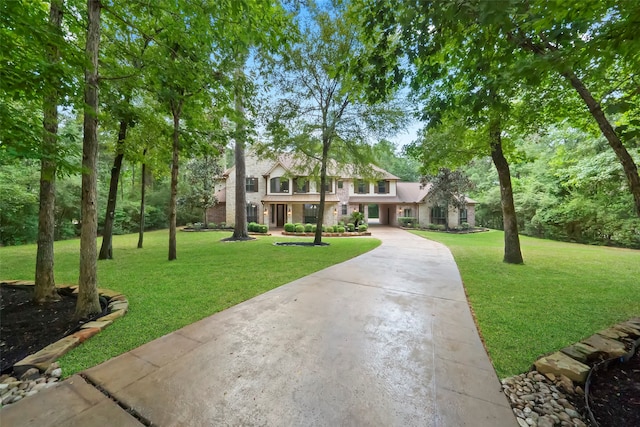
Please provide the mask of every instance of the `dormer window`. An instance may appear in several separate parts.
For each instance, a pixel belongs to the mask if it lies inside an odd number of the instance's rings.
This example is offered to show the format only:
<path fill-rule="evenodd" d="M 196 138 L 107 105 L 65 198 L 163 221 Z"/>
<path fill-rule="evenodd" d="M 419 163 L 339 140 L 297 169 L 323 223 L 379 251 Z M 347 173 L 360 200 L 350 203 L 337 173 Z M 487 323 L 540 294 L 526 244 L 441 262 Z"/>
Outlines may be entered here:
<path fill-rule="evenodd" d="M 375 193 L 382 194 L 388 194 L 390 191 L 390 181 L 386 180 L 381 180 L 376 183 L 375 189 Z"/>
<path fill-rule="evenodd" d="M 294 193 L 308 193 L 309 191 L 309 180 L 303 177 L 299 177 L 294 180 Z"/>
<path fill-rule="evenodd" d="M 277 177 L 275 178 L 271 178 L 270 181 L 270 192 L 273 193 L 289 193 L 289 181 L 288 179 L 284 179 L 281 177 Z"/>
<path fill-rule="evenodd" d="M 355 190 L 357 194 L 368 194 L 369 192 L 369 183 L 364 180 L 356 180 L 355 185 Z"/>

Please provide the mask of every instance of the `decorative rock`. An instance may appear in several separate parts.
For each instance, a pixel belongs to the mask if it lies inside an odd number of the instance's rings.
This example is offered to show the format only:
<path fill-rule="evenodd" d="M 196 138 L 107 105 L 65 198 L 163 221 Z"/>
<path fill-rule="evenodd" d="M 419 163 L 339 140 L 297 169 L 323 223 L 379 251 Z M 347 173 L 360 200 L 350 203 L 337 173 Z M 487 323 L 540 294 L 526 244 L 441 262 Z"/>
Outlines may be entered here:
<path fill-rule="evenodd" d="M 572 419 L 572 420 L 574 427 L 587 427 L 587 425 L 581 420 L 577 418 Z"/>
<path fill-rule="evenodd" d="M 588 338 L 582 341 L 582 342 L 595 348 L 607 354 L 609 358 L 624 356 L 627 352 L 625 345 L 617 341 L 595 334 Z"/>
<path fill-rule="evenodd" d="M 45 376 L 46 376 L 50 375 L 52 371 L 58 368 L 59 368 L 59 366 L 58 362 L 54 362 L 49 365 L 45 372 Z"/>
<path fill-rule="evenodd" d="M 558 412 L 556 416 L 562 421 L 571 422 L 571 417 L 565 412 Z"/>
<path fill-rule="evenodd" d="M 560 383 L 563 388 L 569 393 L 573 394 L 574 392 L 574 387 L 573 383 L 570 378 L 564 375 L 560 375 Z"/>
<path fill-rule="evenodd" d="M 98 330 L 102 330 L 104 329 L 113 323 L 113 321 L 109 320 L 104 321 L 100 320 L 96 320 L 98 321 L 92 321 L 85 324 L 81 326 L 81 329 L 86 329 L 97 328 Z"/>
<path fill-rule="evenodd" d="M 575 389 L 576 394 L 583 396 L 584 396 L 584 391 L 580 386 L 576 386 Z"/>
<path fill-rule="evenodd" d="M 571 379 L 580 383 L 584 383 L 589 372 L 590 368 L 582 363 L 573 359 L 562 352 L 557 352 L 548 356 L 538 359 L 534 364 L 537 370 L 544 373 L 550 372 L 556 375 L 564 374 Z"/>
<path fill-rule="evenodd" d="M 96 328 L 84 328 L 79 331 L 76 332 L 72 335 L 79 339 L 80 343 L 81 343 L 100 332 L 100 329 Z"/>
<path fill-rule="evenodd" d="M 55 378 L 60 378 L 62 374 L 62 369 L 60 368 L 56 368 L 51 372 L 51 376 Z"/>
<path fill-rule="evenodd" d="M 584 363 L 600 358 L 604 353 L 595 348 L 587 344 L 579 342 L 572 345 L 562 349 L 560 351 L 574 359 Z"/>
<path fill-rule="evenodd" d="M 620 338 L 625 338 L 629 335 L 623 331 L 619 330 L 614 327 L 613 328 L 609 328 L 604 330 L 598 331 L 597 334 L 610 339 L 617 340 L 622 339 Z"/>
<path fill-rule="evenodd" d="M 27 381 L 32 380 L 40 376 L 40 371 L 36 368 L 29 368 L 20 376 L 20 380 L 23 381 Z"/>
<path fill-rule="evenodd" d="M 526 418 L 525 421 L 529 426 L 537 426 L 537 424 L 535 420 L 531 418 Z"/>
<path fill-rule="evenodd" d="M 518 423 L 520 427 L 529 427 L 528 423 L 523 419 L 521 418 L 516 418 Z"/>
<path fill-rule="evenodd" d="M 579 418 L 580 416 L 580 414 L 576 411 L 570 408 L 565 408 L 565 412 L 568 413 L 566 414 L 572 418 Z"/>
<path fill-rule="evenodd" d="M 538 419 L 538 427 L 554 427 L 555 422 L 554 421 L 551 417 L 547 416 L 543 416 Z"/>

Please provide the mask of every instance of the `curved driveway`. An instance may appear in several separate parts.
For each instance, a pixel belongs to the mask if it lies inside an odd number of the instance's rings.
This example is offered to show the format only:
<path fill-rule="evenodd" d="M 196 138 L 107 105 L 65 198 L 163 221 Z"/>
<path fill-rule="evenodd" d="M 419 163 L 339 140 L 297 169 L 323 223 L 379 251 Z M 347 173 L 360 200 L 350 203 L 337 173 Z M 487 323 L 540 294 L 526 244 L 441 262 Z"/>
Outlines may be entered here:
<path fill-rule="evenodd" d="M 88 382 L 101 386 L 123 407 L 130 408 L 145 421 L 157 426 L 436 426 L 512 427 L 518 426 L 481 342 L 472 319 L 456 264 L 447 248 L 396 228 L 374 227 L 373 234 L 384 242 L 380 247 L 368 253 L 290 283 L 207 318 L 86 371 Z M 136 421 L 122 409 L 98 393 L 78 375 L 58 387 L 38 393 L 58 402 L 55 425 L 102 425 L 100 420 L 119 420 L 117 425 L 136 425 Z M 74 413 L 59 412 L 61 395 L 84 396 Z M 323 248 L 300 248 L 300 250 L 327 250 Z"/>

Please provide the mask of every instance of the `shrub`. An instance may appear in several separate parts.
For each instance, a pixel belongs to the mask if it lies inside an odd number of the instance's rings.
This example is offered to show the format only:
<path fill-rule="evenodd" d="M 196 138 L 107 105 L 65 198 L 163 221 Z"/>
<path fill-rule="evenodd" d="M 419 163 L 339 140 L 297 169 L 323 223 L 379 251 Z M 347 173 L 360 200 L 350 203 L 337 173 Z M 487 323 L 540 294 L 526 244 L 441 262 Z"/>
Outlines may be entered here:
<path fill-rule="evenodd" d="M 258 224 L 255 222 L 250 222 L 248 225 L 248 231 L 251 232 L 258 232 Z"/>
<path fill-rule="evenodd" d="M 438 224 L 436 227 L 437 230 L 440 231 L 444 231 L 446 230 L 446 226 L 443 224 Z"/>
<path fill-rule="evenodd" d="M 287 232 L 294 232 L 296 228 L 296 226 L 292 223 L 285 223 L 284 226 L 284 230 Z"/>
<path fill-rule="evenodd" d="M 348 223 L 347 226 L 347 230 L 350 232 L 354 232 L 355 230 L 355 225 L 352 223 Z"/>
<path fill-rule="evenodd" d="M 344 233 L 345 231 L 345 227 L 343 226 L 337 226 L 337 232 L 340 233 Z"/>
<path fill-rule="evenodd" d="M 313 225 L 309 223 L 308 223 L 304 225 L 304 231 L 307 232 L 311 232 L 313 228 Z"/>
<path fill-rule="evenodd" d="M 361 232 L 366 232 L 368 228 L 368 225 L 366 224 L 360 224 L 358 227 L 358 231 Z"/>
<path fill-rule="evenodd" d="M 331 227 L 333 232 L 337 232 L 338 228 L 338 225 L 333 225 L 335 226 Z"/>
<path fill-rule="evenodd" d="M 317 225 L 315 224 L 312 225 L 312 230 L 310 231 L 315 232 L 316 232 L 317 228 Z"/>
<path fill-rule="evenodd" d="M 438 225 L 430 223 L 430 224 L 427 225 L 427 228 L 430 230 L 436 230 L 438 229 Z"/>
<path fill-rule="evenodd" d="M 263 224 L 259 225 L 259 232 L 262 233 L 267 233 L 268 231 L 268 226 Z"/>
<path fill-rule="evenodd" d="M 398 220 L 402 227 L 410 227 L 417 222 L 415 217 L 398 217 Z"/>
<path fill-rule="evenodd" d="M 339 221 L 338 224 L 338 226 L 342 226 L 343 228 L 345 226 L 345 222 L 343 221 Z"/>
<path fill-rule="evenodd" d="M 305 228 L 303 225 L 299 224 L 297 225 L 295 225 L 295 232 L 300 233 L 304 232 Z"/>
<path fill-rule="evenodd" d="M 470 228 L 470 224 L 468 222 L 464 222 L 461 224 L 461 228 L 464 230 L 469 230 Z"/>

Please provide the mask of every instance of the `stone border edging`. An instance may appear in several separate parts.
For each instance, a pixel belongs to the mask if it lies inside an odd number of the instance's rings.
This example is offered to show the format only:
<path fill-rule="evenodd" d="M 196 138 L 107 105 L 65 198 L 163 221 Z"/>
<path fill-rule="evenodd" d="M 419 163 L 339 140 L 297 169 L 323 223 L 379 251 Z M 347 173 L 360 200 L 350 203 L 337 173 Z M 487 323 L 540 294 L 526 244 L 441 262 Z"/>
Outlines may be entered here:
<path fill-rule="evenodd" d="M 595 334 L 570 346 L 564 348 L 558 351 L 540 358 L 534 363 L 536 370 L 544 374 L 550 373 L 559 376 L 564 375 L 574 382 L 581 384 L 585 383 L 590 371 L 594 365 L 602 360 L 620 358 L 630 358 L 634 353 L 627 348 L 635 348 L 635 343 L 640 337 L 640 317 L 627 320 Z"/>
<path fill-rule="evenodd" d="M 59 340 L 49 345 L 37 352 L 21 360 L 13 365 L 14 374 L 19 377 L 31 368 L 36 368 L 41 372 L 46 372 L 54 362 L 69 351 L 112 324 L 114 320 L 125 315 L 128 310 L 128 301 L 125 296 L 118 292 L 102 288 L 98 288 L 98 294 L 108 300 L 108 305 L 109 313 L 82 325 L 78 331 Z M 10 280 L 0 280 L 0 284 L 12 286 L 35 286 L 34 281 Z M 70 289 L 72 293 L 77 295 L 78 291 L 78 285 L 62 285 L 56 287 L 60 289 Z"/>

